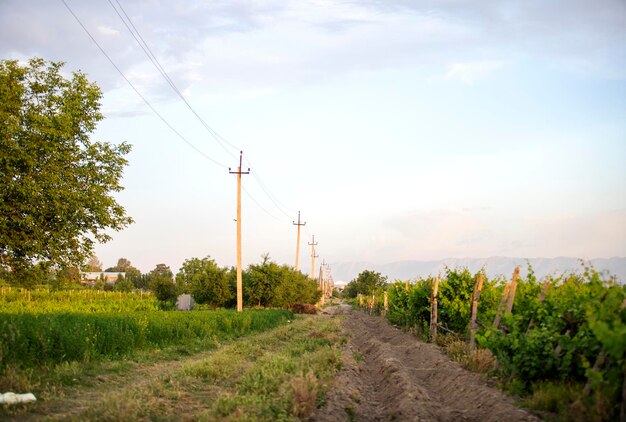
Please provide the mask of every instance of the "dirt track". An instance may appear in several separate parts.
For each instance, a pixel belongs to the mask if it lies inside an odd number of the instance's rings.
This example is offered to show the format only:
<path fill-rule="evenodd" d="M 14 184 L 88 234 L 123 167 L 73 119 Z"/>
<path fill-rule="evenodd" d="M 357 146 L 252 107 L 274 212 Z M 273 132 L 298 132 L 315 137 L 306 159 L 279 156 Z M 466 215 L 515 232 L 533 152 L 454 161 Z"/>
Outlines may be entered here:
<path fill-rule="evenodd" d="M 344 327 L 349 339 L 344 355 L 344 367 L 337 377 L 328 397 L 326 405 L 318 410 L 313 419 L 317 421 L 383 421 L 387 420 L 402 421 L 537 421 L 538 419 L 524 410 L 515 407 L 512 400 L 498 390 L 491 387 L 478 375 L 469 372 L 450 360 L 437 346 L 421 342 L 414 336 L 393 327 L 380 317 L 373 317 L 357 311 L 351 311 L 345 304 L 333 312 L 346 313 Z"/>

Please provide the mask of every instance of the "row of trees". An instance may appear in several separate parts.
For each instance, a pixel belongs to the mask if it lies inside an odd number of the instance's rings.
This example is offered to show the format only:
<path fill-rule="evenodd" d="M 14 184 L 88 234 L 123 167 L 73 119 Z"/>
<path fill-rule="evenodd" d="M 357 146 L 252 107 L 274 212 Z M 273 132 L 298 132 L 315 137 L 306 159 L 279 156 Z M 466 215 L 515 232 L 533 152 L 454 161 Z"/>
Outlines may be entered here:
<path fill-rule="evenodd" d="M 55 269 L 33 266 L 30 272 L 30 277 L 16 284 L 22 287 L 34 287 L 38 285 L 45 285 L 55 288 L 71 288 L 81 281 L 83 272 L 105 272 L 118 273 L 117 281 L 113 284 L 109 283 L 102 277 L 94 281 L 93 288 L 101 290 L 131 291 L 135 289 L 152 290 L 159 301 L 172 303 L 179 294 L 187 293 L 192 295 L 197 303 L 206 304 L 212 307 L 234 307 L 236 291 L 236 269 L 232 267 L 221 267 L 210 257 L 189 259 L 185 261 L 176 276 L 166 264 L 157 264 L 153 270 L 144 274 L 126 258 L 120 258 L 115 266 L 103 269 L 102 263 L 93 255 L 81 269 L 74 267 L 64 267 Z M 264 255 L 260 263 L 250 265 L 243 273 L 243 297 L 245 306 L 272 307 L 286 307 L 296 303 L 316 303 L 320 297 L 316 281 L 286 265 L 280 265 L 270 259 L 269 255 Z"/>
<path fill-rule="evenodd" d="M 236 268 L 219 267 L 215 261 L 209 257 L 204 258 L 192 258 L 185 261 L 175 278 L 169 268 L 158 267 L 149 273 L 150 287 L 160 301 L 172 301 L 178 294 L 187 293 L 192 295 L 197 303 L 206 304 L 212 307 L 234 307 L 236 298 Z M 317 287 L 317 283 L 298 271 L 287 265 L 280 265 L 275 262 L 266 254 L 260 263 L 250 265 L 243 273 L 243 296 L 244 306 L 255 307 L 287 307 L 297 303 L 315 303 L 319 300 L 321 293 Z"/>

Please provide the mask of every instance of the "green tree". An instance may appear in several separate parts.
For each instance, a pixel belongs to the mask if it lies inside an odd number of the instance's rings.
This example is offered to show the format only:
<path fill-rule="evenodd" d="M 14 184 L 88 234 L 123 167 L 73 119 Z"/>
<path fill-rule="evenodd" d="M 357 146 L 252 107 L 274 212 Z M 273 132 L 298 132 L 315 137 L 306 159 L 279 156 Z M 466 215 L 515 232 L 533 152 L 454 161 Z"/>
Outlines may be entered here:
<path fill-rule="evenodd" d="M 357 294 L 371 295 L 378 290 L 386 290 L 387 286 L 387 277 L 380 274 L 380 273 L 368 270 L 364 270 L 353 280 L 347 285 L 344 292 L 344 297 L 353 298 L 357 296 Z"/>
<path fill-rule="evenodd" d="M 305 303 L 314 304 L 319 300 L 321 293 L 317 287 L 317 283 L 301 273 L 286 265 L 281 266 L 271 260 L 268 254 L 264 254 L 262 263 L 250 265 L 244 276 L 244 302 L 252 306 L 275 307 L 288 307 L 296 303 Z"/>
<path fill-rule="evenodd" d="M 170 302 L 172 305 L 177 296 L 176 286 L 173 279 L 173 275 L 169 267 L 164 264 L 158 264 L 149 274 L 149 285 L 150 289 L 158 300 L 162 302 Z"/>
<path fill-rule="evenodd" d="M 59 289 L 76 285 L 80 282 L 81 275 L 80 268 L 73 266 L 63 266 L 55 270 L 54 274 L 49 283 L 50 287 L 54 289 Z"/>
<path fill-rule="evenodd" d="M 117 291 L 126 292 L 130 292 L 133 290 L 134 286 L 132 282 L 121 274 L 119 274 L 117 279 L 114 285 L 115 290 Z"/>
<path fill-rule="evenodd" d="M 110 231 L 122 229 L 133 221 L 115 199 L 113 193 L 121 191 L 120 179 L 127 161 L 124 157 L 130 150 L 130 145 L 123 143 L 118 145 L 91 141 L 90 136 L 103 116 L 100 112 L 101 90 L 82 73 L 76 71 L 67 79 L 60 73 L 63 63 L 34 58 L 24 65 L 15 60 L 0 60 L 0 267 L 11 273 L 15 282 L 20 282 L 23 273 L 36 264 L 82 264 L 91 255 L 95 242 L 105 242 L 111 239 Z"/>
<path fill-rule="evenodd" d="M 122 257 L 118 259 L 116 266 L 107 268 L 105 271 L 108 272 L 112 272 L 125 273 L 125 278 L 129 280 L 133 284 L 135 288 L 139 288 L 144 289 L 148 287 L 143 278 L 140 270 L 133 266 L 130 260 Z"/>
<path fill-rule="evenodd" d="M 196 302 L 202 304 L 208 304 L 215 307 L 224 306 L 234 295 L 230 289 L 228 277 L 228 270 L 224 268 L 220 268 L 214 260 L 207 257 L 205 258 L 193 258 L 185 261 L 176 277 L 177 283 L 182 289 L 190 291 Z"/>

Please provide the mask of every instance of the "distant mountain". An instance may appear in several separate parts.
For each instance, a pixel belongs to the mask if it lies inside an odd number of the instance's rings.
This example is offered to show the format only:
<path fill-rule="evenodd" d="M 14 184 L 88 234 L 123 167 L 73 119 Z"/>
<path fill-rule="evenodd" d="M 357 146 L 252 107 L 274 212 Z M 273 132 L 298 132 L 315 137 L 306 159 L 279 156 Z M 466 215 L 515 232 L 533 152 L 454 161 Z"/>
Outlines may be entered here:
<path fill-rule="evenodd" d="M 453 258 L 434 261 L 401 261 L 383 264 L 374 264 L 366 262 L 340 262 L 331 264 L 332 275 L 334 279 L 348 282 L 356 277 L 363 270 L 373 270 L 387 276 L 391 282 L 396 279 L 402 280 L 413 279 L 443 273 L 446 266 L 452 268 L 465 267 L 474 273 L 484 267 L 488 278 L 499 276 L 510 277 L 515 267 L 521 266 L 521 276 L 527 275 L 527 263 L 530 262 L 537 277 L 541 278 L 551 274 L 560 274 L 564 272 L 582 272 L 583 268 L 580 259 L 571 257 L 539 258 L 488 257 L 490 258 Z M 604 274 L 615 276 L 620 283 L 626 283 L 626 257 L 592 259 L 584 263 L 592 265 L 596 270 Z"/>

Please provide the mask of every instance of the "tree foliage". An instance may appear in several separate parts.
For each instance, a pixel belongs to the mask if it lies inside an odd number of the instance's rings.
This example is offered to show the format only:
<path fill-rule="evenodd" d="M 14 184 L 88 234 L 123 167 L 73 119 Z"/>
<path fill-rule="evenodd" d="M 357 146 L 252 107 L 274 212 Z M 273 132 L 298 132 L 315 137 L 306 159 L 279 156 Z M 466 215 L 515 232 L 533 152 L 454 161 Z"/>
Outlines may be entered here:
<path fill-rule="evenodd" d="M 110 230 L 121 230 L 133 221 L 111 194 L 121 191 L 120 179 L 127 161 L 124 157 L 130 150 L 130 145 L 123 143 L 118 145 L 91 141 L 90 136 L 103 116 L 100 112 L 101 90 L 82 73 L 76 71 L 67 79 L 61 73 L 62 63 L 45 61 L 36 58 L 23 65 L 14 60 L 0 61 L 0 267 L 16 275 L 38 263 L 64 264 L 71 263 L 80 265 L 91 255 L 94 243 L 110 241 Z"/>
<path fill-rule="evenodd" d="M 368 270 L 364 270 L 353 280 L 346 286 L 344 294 L 346 297 L 353 298 L 359 294 L 370 295 L 378 290 L 382 291 L 387 289 L 387 277 L 377 272 Z"/>
<path fill-rule="evenodd" d="M 158 300 L 162 302 L 173 302 L 177 296 L 177 290 L 173 279 L 173 275 L 169 267 L 164 264 L 158 264 L 149 274 L 149 285 L 150 289 Z"/>
<path fill-rule="evenodd" d="M 279 265 L 271 260 L 267 253 L 260 264 L 250 265 L 244 275 L 244 302 L 249 306 L 278 307 L 287 307 L 296 303 L 305 303 L 314 304 L 319 300 L 321 293 L 317 287 L 317 283 L 298 271 L 287 265 Z"/>
<path fill-rule="evenodd" d="M 228 270 L 224 268 L 220 268 L 214 260 L 207 257 L 205 258 L 193 258 L 185 261 L 176 277 L 177 283 L 184 290 L 190 291 L 196 302 L 200 304 L 208 304 L 214 307 L 220 307 L 226 304 L 234 295 L 229 286 L 229 281 L 227 276 Z"/>
<path fill-rule="evenodd" d="M 102 270 L 102 263 L 98 258 L 96 255 L 92 255 L 88 260 L 86 266 L 86 270 L 90 272 L 101 272 Z"/>
<path fill-rule="evenodd" d="M 109 272 L 125 273 L 125 278 L 130 281 L 135 288 L 139 288 L 143 289 L 148 287 L 145 282 L 144 277 L 142 277 L 141 271 L 132 265 L 131 261 L 123 257 L 118 259 L 116 266 L 108 268 L 104 271 Z"/>

